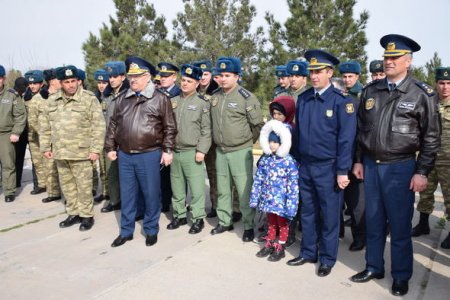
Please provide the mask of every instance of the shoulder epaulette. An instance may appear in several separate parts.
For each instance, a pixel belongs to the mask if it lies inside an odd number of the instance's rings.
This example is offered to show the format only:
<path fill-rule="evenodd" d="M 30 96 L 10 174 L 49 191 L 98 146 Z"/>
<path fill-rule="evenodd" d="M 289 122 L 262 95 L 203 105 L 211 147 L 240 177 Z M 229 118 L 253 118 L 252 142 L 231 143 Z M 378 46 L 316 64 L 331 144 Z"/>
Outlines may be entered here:
<path fill-rule="evenodd" d="M 428 96 L 434 96 L 435 94 L 435 92 L 433 88 L 427 84 L 423 82 L 419 81 L 416 81 L 416 85 L 418 86 L 427 93 Z"/>
<path fill-rule="evenodd" d="M 20 96 L 18 92 L 15 90 L 11 88 L 7 90 L 9 91 L 8 92 L 12 93 L 17 96 Z"/>
<path fill-rule="evenodd" d="M 167 97 L 171 98 L 172 95 L 167 91 L 165 89 L 159 88 L 157 90 L 167 96 Z"/>
<path fill-rule="evenodd" d="M 245 89 L 244 88 L 240 88 L 239 91 L 240 94 L 246 99 L 248 99 L 251 95 L 251 93 Z"/>

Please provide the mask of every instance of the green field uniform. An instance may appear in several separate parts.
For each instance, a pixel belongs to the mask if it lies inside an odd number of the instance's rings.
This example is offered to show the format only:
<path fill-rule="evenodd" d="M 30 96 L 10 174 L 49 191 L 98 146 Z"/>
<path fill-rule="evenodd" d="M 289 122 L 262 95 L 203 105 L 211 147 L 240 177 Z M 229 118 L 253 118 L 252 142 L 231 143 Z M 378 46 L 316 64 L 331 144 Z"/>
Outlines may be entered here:
<path fill-rule="evenodd" d="M 20 136 L 24 129 L 26 122 L 26 112 L 23 100 L 20 97 L 17 92 L 11 89 L 7 90 L 4 86 L 0 93 L 0 160 L 2 171 L 2 185 L 5 197 L 6 196 L 14 195 L 16 191 L 16 181 L 15 158 L 15 149 L 13 143 L 9 140 L 12 134 Z"/>
<path fill-rule="evenodd" d="M 435 199 L 434 194 L 439 182 L 440 184 L 443 195 L 447 218 L 449 218 L 450 212 L 450 101 L 440 104 L 441 123 L 442 128 L 441 143 L 437 156 L 434 169 L 432 171 L 428 176 L 428 186 L 424 191 L 420 193 L 420 199 L 417 206 L 417 210 L 423 213 L 430 214 L 433 212 Z"/>
<path fill-rule="evenodd" d="M 192 210 L 192 220 L 194 221 L 205 217 L 205 177 L 204 162 L 196 162 L 195 158 L 196 152 L 207 153 L 211 144 L 211 129 L 210 104 L 206 101 L 204 97 L 199 95 L 196 92 L 184 98 L 181 94 L 171 99 L 173 109 L 176 119 L 178 133 L 176 137 L 176 142 L 174 150 L 174 156 L 171 168 L 171 178 L 173 214 L 175 218 L 186 218 L 186 182 L 191 190 L 192 198 L 190 206 Z"/>
<path fill-rule="evenodd" d="M 70 97 L 65 96 L 62 91 L 50 96 L 41 119 L 40 128 L 40 139 L 41 152 L 52 151 L 58 168 L 60 185 L 66 200 L 66 210 L 69 215 L 77 215 L 83 218 L 93 217 L 92 174 L 92 164 L 88 157 L 90 153 L 100 153 L 103 149 L 103 144 L 105 132 L 105 123 L 100 104 L 94 94 L 79 87 L 76 93 Z"/>
<path fill-rule="evenodd" d="M 224 226 L 231 226 L 231 183 L 233 182 L 236 187 L 240 203 L 240 209 L 243 215 L 244 225 L 244 230 L 253 229 L 253 219 L 256 212 L 248 206 L 249 197 L 253 180 L 253 164 L 252 147 L 254 142 L 258 139 L 260 131 L 263 125 L 260 103 L 254 95 L 238 85 L 226 94 L 221 88 L 216 93 L 212 95 L 211 108 L 213 135 L 214 141 L 217 145 L 216 152 L 216 167 L 217 173 L 218 195 L 217 212 L 220 224 Z"/>

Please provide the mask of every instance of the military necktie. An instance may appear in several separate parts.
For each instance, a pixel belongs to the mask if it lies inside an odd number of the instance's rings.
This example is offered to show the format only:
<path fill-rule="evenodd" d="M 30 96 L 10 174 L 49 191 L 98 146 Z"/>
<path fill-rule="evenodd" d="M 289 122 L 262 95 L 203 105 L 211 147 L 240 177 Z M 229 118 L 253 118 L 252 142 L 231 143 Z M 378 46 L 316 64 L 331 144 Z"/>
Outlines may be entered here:
<path fill-rule="evenodd" d="M 395 90 L 396 86 L 396 84 L 394 83 L 389 83 L 389 90 L 391 91 Z"/>

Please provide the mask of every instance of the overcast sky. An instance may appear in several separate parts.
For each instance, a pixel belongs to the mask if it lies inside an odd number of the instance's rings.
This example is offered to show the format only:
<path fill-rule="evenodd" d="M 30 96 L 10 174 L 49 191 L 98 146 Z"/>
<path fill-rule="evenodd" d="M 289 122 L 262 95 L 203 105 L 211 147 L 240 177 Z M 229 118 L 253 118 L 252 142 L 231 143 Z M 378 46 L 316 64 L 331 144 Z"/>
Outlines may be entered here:
<path fill-rule="evenodd" d="M 115 8 L 112 0 L 0 0 L 2 27 L 0 50 L 0 62 L 6 69 L 15 68 L 24 72 L 31 69 L 54 67 L 66 64 L 72 64 L 84 69 L 84 60 L 81 48 L 82 43 L 87 39 L 89 32 L 97 34 L 103 22 L 109 24 L 109 15 L 115 16 Z M 390 33 L 396 33 L 408 36 L 415 40 L 422 46 L 422 50 L 414 55 L 414 64 L 419 67 L 432 58 L 433 53 L 437 51 L 445 66 L 450 66 L 450 38 L 448 32 L 448 14 L 450 10 L 450 0 L 434 0 L 426 3 L 422 0 L 359 0 L 355 10 L 355 17 L 363 10 L 367 10 L 370 16 L 366 32 L 369 42 L 366 48 L 370 60 L 381 58 L 383 50 L 379 44 L 379 39 L 384 35 Z M 283 22 L 289 15 L 286 2 L 282 0 L 250 0 L 257 8 L 256 26 L 265 25 L 264 16 L 266 11 L 272 12 L 276 19 Z M 172 27 L 171 22 L 183 8 L 181 0 L 150 1 L 154 3 L 157 13 L 166 16 L 166 25 L 171 31 Z"/>

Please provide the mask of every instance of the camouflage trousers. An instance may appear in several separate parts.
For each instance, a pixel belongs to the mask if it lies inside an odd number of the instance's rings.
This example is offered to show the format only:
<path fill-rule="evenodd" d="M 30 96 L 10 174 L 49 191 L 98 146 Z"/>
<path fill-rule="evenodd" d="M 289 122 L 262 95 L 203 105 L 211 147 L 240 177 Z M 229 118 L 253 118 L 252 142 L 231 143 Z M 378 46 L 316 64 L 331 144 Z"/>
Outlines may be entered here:
<path fill-rule="evenodd" d="M 428 177 L 428 186 L 424 191 L 420 193 L 420 199 L 417 206 L 417 210 L 423 213 L 430 214 L 433 212 L 435 199 L 434 194 L 437 187 L 438 183 L 440 183 L 443 196 L 447 219 L 450 214 L 450 165 L 435 165 L 434 169 L 431 172 Z"/>
<path fill-rule="evenodd" d="M 209 182 L 210 189 L 210 193 L 211 209 L 217 209 L 217 199 L 218 195 L 217 188 L 216 160 L 216 144 L 213 142 L 208 152 L 205 157 L 205 162 L 207 174 Z M 232 190 L 233 212 L 240 212 L 240 208 L 239 199 L 236 187 L 233 184 Z"/>
<path fill-rule="evenodd" d="M 44 168 L 46 172 L 46 182 L 47 193 L 49 197 L 57 197 L 61 196 L 61 190 L 59 182 L 58 171 L 57 167 L 56 162 L 53 158 L 49 159 L 44 159 Z"/>
<path fill-rule="evenodd" d="M 28 142 L 31 156 L 32 163 L 34 168 L 37 179 L 38 185 L 38 187 L 43 188 L 47 187 L 46 186 L 46 178 L 45 159 L 42 154 L 40 150 L 39 140 L 37 138 L 36 140 Z"/>
<path fill-rule="evenodd" d="M 99 160 L 92 163 L 93 165 L 93 190 L 98 192 L 99 180 L 99 176 L 100 174 L 100 178 L 102 190 L 102 195 L 107 196 L 109 195 L 108 182 L 107 170 L 106 165 L 106 157 L 104 152 L 103 150 L 100 154 Z M 98 172 L 98 168 L 99 166 L 99 170 Z"/>
<path fill-rule="evenodd" d="M 93 216 L 92 175 L 92 162 L 89 160 L 56 160 L 56 162 L 59 174 L 59 178 L 63 194 L 66 200 L 66 211 L 68 215 L 77 215 L 84 218 Z"/>

